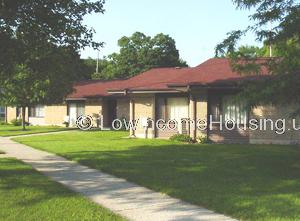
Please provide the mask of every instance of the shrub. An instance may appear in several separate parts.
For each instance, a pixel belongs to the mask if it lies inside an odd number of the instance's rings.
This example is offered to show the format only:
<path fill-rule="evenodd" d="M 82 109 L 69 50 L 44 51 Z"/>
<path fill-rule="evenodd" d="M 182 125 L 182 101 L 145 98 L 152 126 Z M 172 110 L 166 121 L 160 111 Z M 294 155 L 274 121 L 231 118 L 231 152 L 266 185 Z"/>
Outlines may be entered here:
<path fill-rule="evenodd" d="M 63 123 L 68 129 L 69 125 L 69 122 L 65 121 Z"/>
<path fill-rule="evenodd" d="M 20 119 L 13 119 L 12 121 L 11 119 L 11 124 L 15 126 L 21 126 L 22 124 L 22 120 Z"/>
<path fill-rule="evenodd" d="M 198 136 L 196 140 L 198 144 L 199 143 L 202 144 L 206 144 L 210 143 L 210 141 L 208 137 L 206 136 L 199 136 L 199 138 Z"/>
<path fill-rule="evenodd" d="M 13 119 L 13 121 L 12 119 L 10 123 L 15 126 L 21 126 L 22 124 L 22 119 Z M 25 125 L 28 126 L 30 125 L 29 122 L 25 122 Z"/>
<path fill-rule="evenodd" d="M 193 140 L 190 136 L 181 134 L 176 134 L 172 136 L 171 135 L 170 140 L 175 141 L 189 143 L 193 143 Z"/>
<path fill-rule="evenodd" d="M 0 121 L 0 125 L 7 125 L 9 124 L 4 121 Z"/>

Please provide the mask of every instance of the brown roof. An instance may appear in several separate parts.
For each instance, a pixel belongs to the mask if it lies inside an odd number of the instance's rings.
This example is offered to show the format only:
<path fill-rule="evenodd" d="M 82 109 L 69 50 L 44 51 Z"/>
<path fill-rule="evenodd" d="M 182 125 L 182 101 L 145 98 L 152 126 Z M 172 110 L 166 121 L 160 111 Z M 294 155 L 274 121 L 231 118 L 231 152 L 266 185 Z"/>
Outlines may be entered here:
<path fill-rule="evenodd" d="M 261 76 L 256 75 L 248 76 L 250 75 L 244 76 L 232 70 L 229 59 L 224 58 L 212 58 L 193 68 L 155 68 L 128 79 L 124 80 L 99 81 L 80 82 L 74 86 L 75 91 L 67 98 L 75 98 L 88 97 L 105 96 L 109 95 L 108 91 L 122 91 L 127 90 L 131 91 L 148 90 L 171 90 L 170 85 L 207 85 L 216 83 L 233 82 L 247 79 L 260 78 Z M 264 75 L 268 74 L 267 68 L 262 67 L 262 74 Z"/>
<path fill-rule="evenodd" d="M 96 97 L 100 97 L 109 96 L 108 91 L 110 88 L 120 86 L 126 80 L 117 80 L 105 81 L 99 80 L 96 80 L 92 81 L 85 81 L 79 82 L 74 85 L 74 92 L 67 96 L 68 99 L 75 98 L 83 98 Z"/>
<path fill-rule="evenodd" d="M 268 75 L 268 71 L 266 67 L 262 65 L 261 74 L 255 74 L 243 75 L 233 70 L 229 59 L 225 58 L 214 58 L 208 60 L 192 69 L 190 73 L 186 75 L 182 76 L 177 80 L 182 83 L 190 85 L 197 84 L 203 85 L 207 85 L 222 82 L 231 82 L 242 81 L 246 79 L 256 79 L 261 77 L 261 75 Z M 260 59 L 255 63 L 265 63 L 266 59 Z"/>
<path fill-rule="evenodd" d="M 127 84 L 116 88 L 111 88 L 110 91 L 119 90 L 148 90 L 152 89 L 155 90 L 159 90 L 170 89 L 169 85 L 205 85 L 227 81 L 228 82 L 232 82 L 247 79 L 259 78 L 262 76 L 256 75 L 250 75 L 244 76 L 239 73 L 232 70 L 229 59 L 223 58 L 212 58 L 201 64 L 193 68 L 160 68 L 152 69 L 146 72 L 140 74 L 127 80 Z M 268 71 L 264 66 L 262 69 L 262 74 L 266 75 Z"/>

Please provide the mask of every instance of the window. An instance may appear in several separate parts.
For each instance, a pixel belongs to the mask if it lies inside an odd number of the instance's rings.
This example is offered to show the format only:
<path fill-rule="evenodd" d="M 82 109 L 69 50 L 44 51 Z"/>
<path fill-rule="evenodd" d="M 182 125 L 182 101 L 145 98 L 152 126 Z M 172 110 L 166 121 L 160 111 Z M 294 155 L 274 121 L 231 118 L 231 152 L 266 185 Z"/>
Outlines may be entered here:
<path fill-rule="evenodd" d="M 212 117 L 212 120 L 215 121 L 215 122 L 220 120 L 221 110 L 220 105 L 221 107 L 221 97 L 219 96 L 214 96 L 210 97 L 210 103 L 209 110 Z"/>
<path fill-rule="evenodd" d="M 5 107 L 1 106 L 0 107 L 0 121 L 6 120 L 5 119 Z"/>
<path fill-rule="evenodd" d="M 188 118 L 188 100 L 185 98 L 168 98 L 167 101 L 167 112 L 168 118 L 172 120 L 176 120 L 177 122 L 181 122 L 181 119 L 186 118 Z"/>
<path fill-rule="evenodd" d="M 234 122 L 239 124 L 243 124 L 247 123 L 248 113 L 246 107 L 246 106 L 243 102 L 234 100 L 232 96 L 224 96 L 222 100 L 222 104 L 223 120 L 225 121 L 229 120 L 233 120 Z"/>
<path fill-rule="evenodd" d="M 85 104 L 84 103 L 81 103 L 77 104 L 77 117 L 80 116 L 86 115 L 85 114 Z"/>
<path fill-rule="evenodd" d="M 30 110 L 29 116 L 32 117 L 44 117 L 44 105 L 36 105 L 35 107 L 31 107 Z"/>
<path fill-rule="evenodd" d="M 157 103 L 157 117 L 158 119 L 171 120 L 175 120 L 179 122 L 180 122 L 182 118 L 188 118 L 188 99 L 186 98 L 175 97 L 173 98 L 158 98 Z"/>
<path fill-rule="evenodd" d="M 165 121 L 174 120 L 178 123 L 175 125 L 175 122 L 168 122 L 170 127 L 177 126 L 177 132 L 176 130 L 172 131 L 175 133 L 179 132 L 181 134 L 187 134 L 188 128 L 188 124 L 184 122 L 181 121 L 184 119 L 188 119 L 189 115 L 189 103 L 188 98 L 180 97 L 172 97 L 170 98 L 162 97 L 157 99 L 157 107 L 156 105 L 157 110 L 157 114 L 156 116 L 157 120 L 161 119 Z M 165 123 L 161 123 L 160 127 L 161 126 Z M 173 128 L 176 129 L 175 127 Z"/>

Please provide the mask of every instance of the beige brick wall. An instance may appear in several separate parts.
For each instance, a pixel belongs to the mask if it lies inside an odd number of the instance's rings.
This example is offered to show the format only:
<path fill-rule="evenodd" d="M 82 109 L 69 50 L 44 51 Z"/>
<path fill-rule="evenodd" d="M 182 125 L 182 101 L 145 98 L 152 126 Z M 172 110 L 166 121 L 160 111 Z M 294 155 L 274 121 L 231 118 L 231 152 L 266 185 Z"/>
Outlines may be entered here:
<path fill-rule="evenodd" d="M 138 118 L 141 122 L 142 118 L 150 118 L 154 120 L 155 118 L 155 96 L 153 95 L 140 95 L 140 96 L 132 98 L 134 101 L 134 117 L 137 121 Z M 145 132 L 146 131 L 142 128 L 138 127 L 136 131 L 135 132 L 136 137 L 147 138 L 154 138 L 155 136 L 155 130 L 151 128 L 147 128 L 149 129 Z M 154 125 L 153 125 L 154 127 L 156 126 Z"/>
<path fill-rule="evenodd" d="M 67 104 L 63 104 L 59 105 L 55 105 L 45 106 L 45 116 L 46 117 L 37 119 L 35 118 L 31 118 L 29 119 L 33 124 L 38 125 L 51 125 L 64 126 L 63 122 L 65 117 L 66 115 L 67 117 Z M 94 113 L 101 113 L 102 109 L 102 100 L 100 99 L 91 99 L 86 102 L 85 109 L 85 114 L 93 116 Z M 14 107 L 7 107 L 7 121 L 10 122 L 11 120 L 16 118 L 16 108 Z M 26 110 L 26 122 L 28 119 L 28 110 Z"/>
<path fill-rule="evenodd" d="M 300 143 L 300 131 L 295 131 L 291 129 L 293 128 L 291 114 L 293 110 L 292 106 L 288 107 L 284 107 L 274 106 L 269 105 L 267 106 L 259 106 L 253 109 L 250 116 L 250 119 L 272 119 L 274 122 L 279 119 L 286 119 L 286 125 L 287 131 L 283 134 L 277 134 L 273 131 L 270 130 L 270 123 L 267 123 L 267 131 L 260 130 L 250 131 L 250 143 L 257 144 L 257 143 L 270 144 L 293 144 Z M 296 118 L 296 126 L 300 126 L 300 120 Z"/>
<path fill-rule="evenodd" d="M 97 125 L 97 121 L 95 117 L 98 114 L 103 114 L 103 104 L 102 99 L 90 99 L 86 101 L 85 106 L 85 115 L 89 115 L 89 116 L 93 117 L 94 120 L 93 125 L 95 126 Z"/>
<path fill-rule="evenodd" d="M 129 104 L 130 100 L 128 98 L 124 98 L 122 99 L 117 99 L 117 111 L 116 109 L 117 115 L 117 117 L 118 119 L 127 118 L 125 119 L 129 120 Z"/>
<path fill-rule="evenodd" d="M 67 105 L 65 104 L 60 104 L 62 105 L 57 105 L 45 106 L 45 114 L 44 123 L 47 125 L 53 125 L 64 126 L 63 123 L 65 116 L 67 116 Z"/>
<path fill-rule="evenodd" d="M 102 99 L 90 99 L 86 101 L 85 106 L 85 115 L 88 115 L 93 116 L 94 114 L 98 114 L 102 113 Z"/>
<path fill-rule="evenodd" d="M 6 116 L 7 121 L 9 124 L 11 120 L 16 119 L 16 107 L 7 107 L 6 111 L 7 109 Z"/>
<path fill-rule="evenodd" d="M 12 122 L 11 121 L 11 120 L 16 119 L 16 107 L 7 107 L 6 118 L 8 123 Z M 28 108 L 26 108 L 25 118 L 27 122 L 28 120 Z M 20 112 L 20 116 L 17 117 L 21 117 L 21 113 Z"/>
<path fill-rule="evenodd" d="M 33 126 L 38 125 L 40 126 L 47 125 L 45 122 L 45 118 L 43 117 L 29 117 L 28 123 L 29 121 L 30 125 L 35 125 Z"/>

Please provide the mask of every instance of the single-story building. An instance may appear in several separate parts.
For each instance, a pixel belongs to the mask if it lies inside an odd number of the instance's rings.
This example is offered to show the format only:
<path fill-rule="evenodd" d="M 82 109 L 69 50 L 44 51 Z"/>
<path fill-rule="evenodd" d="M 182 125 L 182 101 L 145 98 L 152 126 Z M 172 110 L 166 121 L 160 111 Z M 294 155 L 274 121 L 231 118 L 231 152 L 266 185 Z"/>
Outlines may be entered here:
<path fill-rule="evenodd" d="M 129 119 L 129 99 L 124 96 L 117 96 L 108 94 L 108 88 L 115 87 L 126 80 L 112 80 L 110 81 L 92 80 L 88 81 L 79 82 L 74 85 L 74 92 L 67 96 L 62 104 L 48 105 L 38 105 L 26 109 L 26 121 L 32 125 L 51 125 L 64 126 L 65 122 L 67 121 L 71 127 L 76 126 L 76 119 L 81 115 L 91 115 L 89 116 L 102 115 L 104 127 L 109 127 L 115 118 L 124 118 Z M 22 117 L 20 108 L 12 107 L 7 107 L 6 115 L 5 118 L 7 123 L 14 119 Z"/>
<path fill-rule="evenodd" d="M 256 119 L 259 123 L 259 119 L 270 119 L 277 123 L 277 119 L 286 119 L 286 127 L 292 128 L 292 121 L 289 117 L 292 108 L 261 105 L 249 111 L 242 102 L 232 98 L 241 90 L 240 83 L 246 80 L 258 80 L 269 75 L 266 68 L 262 68 L 262 76 L 243 76 L 233 71 L 228 59 L 213 58 L 193 68 L 155 68 L 125 80 L 79 82 L 74 88 L 74 92 L 67 97 L 64 104 L 51 106 L 38 106 L 28 109 L 28 121 L 33 124 L 50 125 L 61 125 L 67 115 L 71 126 L 74 126 L 76 119 L 79 115 L 102 115 L 104 127 L 111 127 L 113 119 L 125 119 L 132 122 L 136 121 L 145 122 L 142 126 L 130 131 L 131 136 L 146 138 L 167 138 L 177 133 L 186 134 L 195 139 L 204 136 L 217 143 L 268 143 L 291 144 L 300 143 L 300 130 L 288 130 L 281 134 L 276 131 L 267 128 L 258 130 L 250 130 L 249 119 Z M 224 129 L 224 124 L 231 120 L 243 126 L 244 130 L 237 128 Z M 7 108 L 7 120 L 14 118 L 18 115 L 17 108 Z M 167 120 L 175 120 L 179 123 L 176 128 L 166 127 Z M 205 121 L 213 127 L 200 129 L 195 122 L 201 123 Z M 265 123 L 271 127 L 270 121 Z M 299 128 L 300 120 L 297 125 Z"/>

